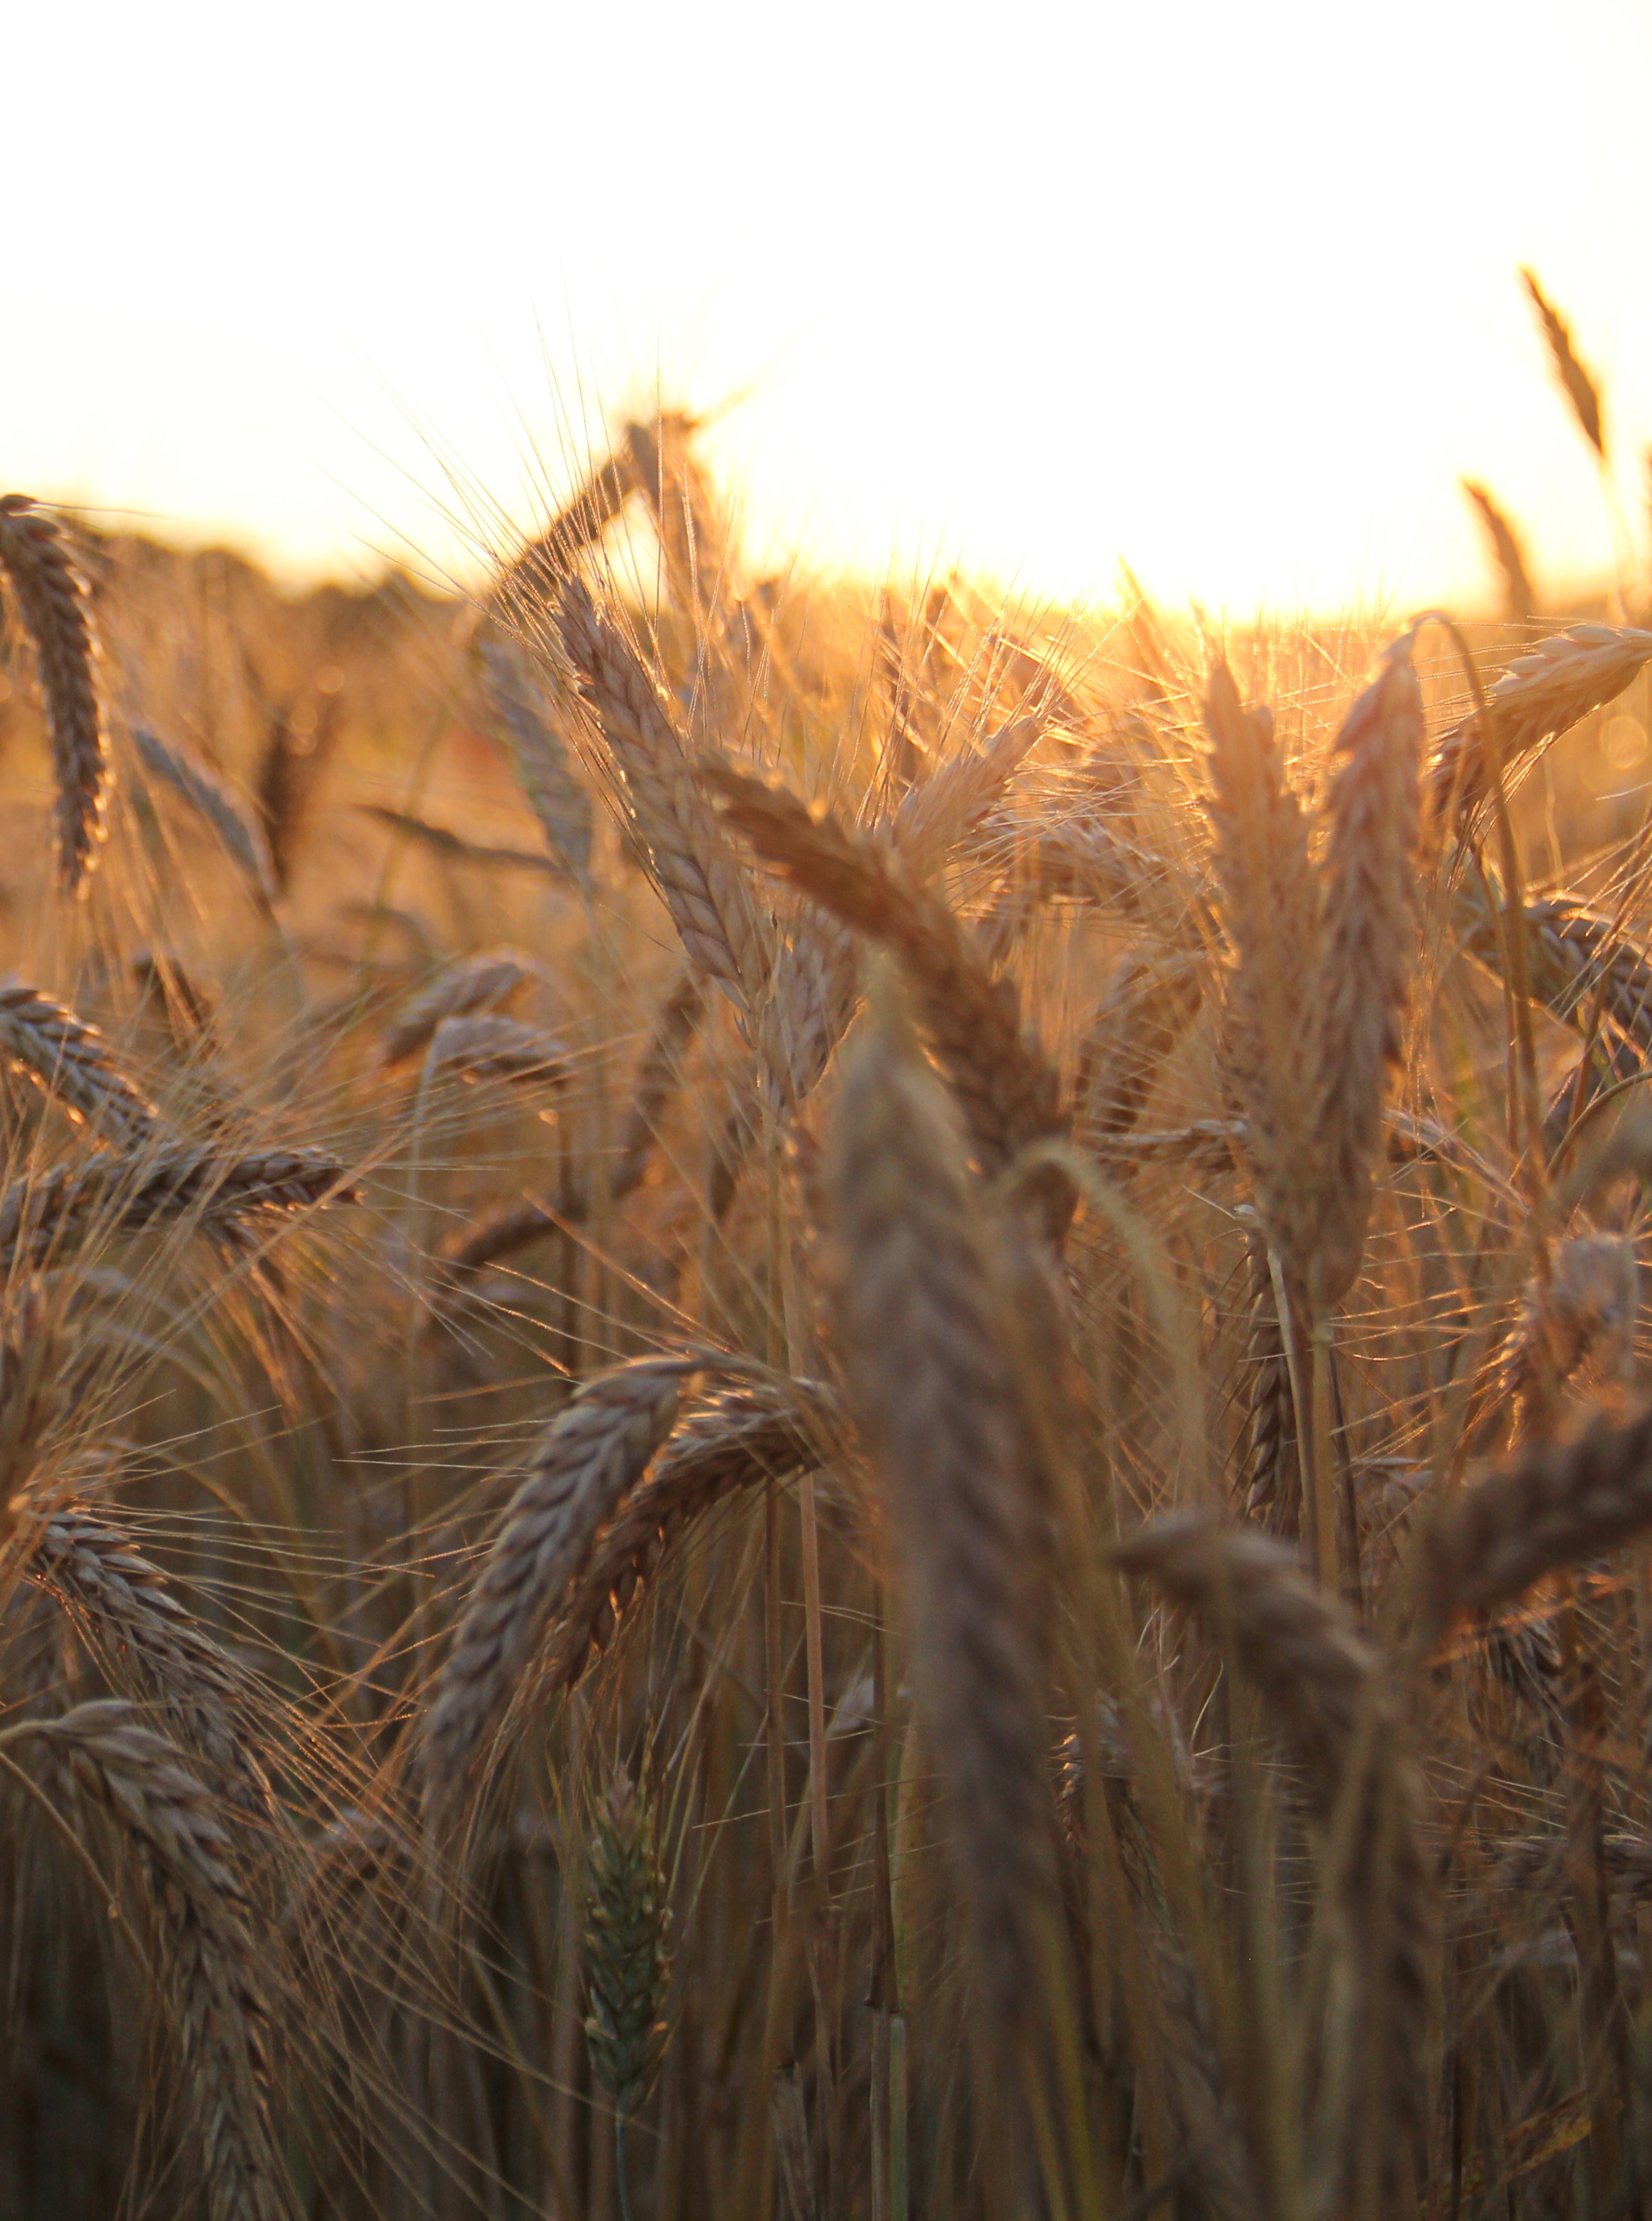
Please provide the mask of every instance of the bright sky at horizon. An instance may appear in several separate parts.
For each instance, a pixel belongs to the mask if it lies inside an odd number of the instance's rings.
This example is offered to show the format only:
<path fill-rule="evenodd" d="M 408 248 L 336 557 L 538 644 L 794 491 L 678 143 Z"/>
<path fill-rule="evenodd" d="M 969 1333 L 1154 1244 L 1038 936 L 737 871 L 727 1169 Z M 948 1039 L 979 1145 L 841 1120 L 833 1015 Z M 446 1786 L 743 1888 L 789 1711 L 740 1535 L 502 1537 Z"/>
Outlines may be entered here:
<path fill-rule="evenodd" d="M 1535 265 L 1603 383 L 1632 544 L 1647 558 L 1644 455 L 1652 434 L 1652 298 L 1639 228 L 1652 202 L 1652 9 L 1642 0 L 1398 0 L 1377 11 L 1283 0 L 1035 3 L 1016 12 L 845 0 L 830 11 L 707 0 L 699 7 L 295 0 L 278 12 L 160 0 L 141 10 L 89 0 L 9 18 L 8 335 L 0 359 L 0 480 L 146 529 L 240 544 L 293 577 L 375 570 L 387 555 L 462 574 L 505 516 L 525 522 L 565 486 L 605 406 L 736 399 L 712 435 L 713 462 L 743 496 L 754 553 L 875 572 L 961 566 L 1044 597 L 1106 598 L 1123 557 L 1161 598 L 1223 611 L 1487 598 L 1486 562 L 1456 481 L 1481 477 L 1526 532 L 1539 579 L 1554 591 L 1610 569 L 1613 532 L 1591 455 L 1555 392 L 1515 269 Z"/>

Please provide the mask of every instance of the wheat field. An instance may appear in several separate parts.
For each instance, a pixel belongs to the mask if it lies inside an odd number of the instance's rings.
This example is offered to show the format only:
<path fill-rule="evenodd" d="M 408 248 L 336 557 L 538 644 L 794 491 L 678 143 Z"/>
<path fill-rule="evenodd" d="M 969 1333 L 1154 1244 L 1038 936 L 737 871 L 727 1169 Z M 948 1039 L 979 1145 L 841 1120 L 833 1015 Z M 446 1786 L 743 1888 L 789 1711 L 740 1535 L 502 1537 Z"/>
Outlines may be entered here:
<path fill-rule="evenodd" d="M 108 535 L 19 495 L 0 501 L 1 992 L 0 1634 L 0 2213 L 24 2217 L 690 2221 L 1641 2215 L 1652 2190 L 1652 1430 L 1640 1392 L 1642 1196 L 1652 1170 L 1652 856 L 1642 781 L 1652 644 L 1627 572 L 1607 609 L 1544 610 L 1515 531 L 1478 486 L 1505 616 L 1223 628 L 1157 611 L 1128 579 L 1111 614 L 1020 608 L 953 576 L 903 591 L 752 572 L 687 415 L 629 422 L 535 535 L 496 547 L 480 591 L 443 597 L 408 578 L 285 600 L 245 562 Z M 1529 278 L 1568 404 L 1604 462 L 1599 401 L 1558 314 Z"/>

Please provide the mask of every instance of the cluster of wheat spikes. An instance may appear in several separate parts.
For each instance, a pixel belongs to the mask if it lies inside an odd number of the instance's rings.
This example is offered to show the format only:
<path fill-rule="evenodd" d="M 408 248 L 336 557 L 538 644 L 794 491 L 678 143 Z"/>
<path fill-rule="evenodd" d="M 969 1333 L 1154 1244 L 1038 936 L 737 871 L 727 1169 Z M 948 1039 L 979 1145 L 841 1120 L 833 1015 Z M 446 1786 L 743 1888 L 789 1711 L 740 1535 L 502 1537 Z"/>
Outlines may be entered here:
<path fill-rule="evenodd" d="M 1603 788 L 1602 716 L 1647 717 L 1652 631 L 1573 610 L 1536 641 L 1485 625 L 1198 633 L 1167 623 L 1127 576 L 1116 616 L 1055 621 L 947 579 L 904 596 L 753 576 L 686 415 L 633 422 L 468 607 L 404 581 L 285 603 L 235 560 L 99 538 L 18 496 L 0 500 L 0 1750 L 6 1986 L 0 2021 L 0 2213 L 81 2221 L 117 2212 L 337 2221 L 1322 2221 L 1642 2213 L 1652 2193 L 1652 1424 L 1637 1398 L 1640 1195 L 1652 1168 L 1652 838 Z M 1534 286 L 1572 406 L 1593 389 Z"/>

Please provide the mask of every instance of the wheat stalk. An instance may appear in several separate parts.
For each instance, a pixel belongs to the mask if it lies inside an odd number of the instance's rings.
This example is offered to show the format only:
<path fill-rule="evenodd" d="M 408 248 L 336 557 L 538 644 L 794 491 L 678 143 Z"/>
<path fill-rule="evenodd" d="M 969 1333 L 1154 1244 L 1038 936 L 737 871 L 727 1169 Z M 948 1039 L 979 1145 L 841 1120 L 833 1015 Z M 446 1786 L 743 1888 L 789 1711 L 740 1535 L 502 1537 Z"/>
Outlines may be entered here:
<path fill-rule="evenodd" d="M 200 2127 L 208 2205 L 214 2221 L 279 2221 L 295 2210 L 267 2109 L 266 2018 L 247 1908 L 210 1796 L 171 1743 L 139 1723 L 129 1704 L 112 1699 L 84 1704 L 54 1719 L 27 1723 L 23 1732 L 45 1740 L 63 1754 L 77 1778 L 142 1851 L 153 1874 L 166 1948 L 164 1961 Z"/>
<path fill-rule="evenodd" d="M 36 654 L 57 784 L 57 828 L 59 875 L 65 892 L 72 896 L 83 889 L 104 832 L 110 766 L 107 735 L 97 671 L 97 647 L 89 610 L 87 588 L 57 521 L 25 495 L 0 496 L 0 566 L 9 579 Z"/>
<path fill-rule="evenodd" d="M 141 1143 L 152 1130 L 156 1113 L 132 1079 L 119 1067 L 103 1035 L 73 1011 L 29 985 L 14 980 L 0 982 L 0 1055 L 13 1071 L 26 1073 L 79 1123 L 130 1148 Z"/>

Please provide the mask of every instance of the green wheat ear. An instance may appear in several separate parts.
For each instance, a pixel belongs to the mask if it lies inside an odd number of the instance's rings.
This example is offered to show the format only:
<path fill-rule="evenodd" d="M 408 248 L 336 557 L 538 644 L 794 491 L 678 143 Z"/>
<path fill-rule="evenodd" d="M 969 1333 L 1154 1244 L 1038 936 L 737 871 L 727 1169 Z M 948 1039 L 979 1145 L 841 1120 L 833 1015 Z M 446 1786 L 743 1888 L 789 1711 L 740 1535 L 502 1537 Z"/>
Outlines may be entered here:
<path fill-rule="evenodd" d="M 613 1774 L 599 1805 L 591 1851 L 585 1943 L 589 2013 L 584 2026 L 593 2073 L 613 2102 L 619 2130 L 646 2098 L 662 2055 L 668 2031 L 660 2016 L 669 1968 L 669 1906 L 656 1849 L 654 1820 L 646 1773 L 639 1790 L 623 1765 Z"/>

